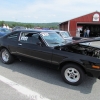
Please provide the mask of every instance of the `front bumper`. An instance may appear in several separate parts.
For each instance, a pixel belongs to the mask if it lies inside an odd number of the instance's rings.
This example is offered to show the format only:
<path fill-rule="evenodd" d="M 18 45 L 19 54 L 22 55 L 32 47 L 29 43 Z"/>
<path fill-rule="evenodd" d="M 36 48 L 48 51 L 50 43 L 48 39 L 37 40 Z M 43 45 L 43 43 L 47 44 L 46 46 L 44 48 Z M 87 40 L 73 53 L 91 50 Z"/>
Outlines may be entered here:
<path fill-rule="evenodd" d="M 95 77 L 99 79 L 100 79 L 100 69 L 96 70 L 98 69 L 87 69 L 86 71 L 87 75 L 92 76 L 90 77 Z"/>

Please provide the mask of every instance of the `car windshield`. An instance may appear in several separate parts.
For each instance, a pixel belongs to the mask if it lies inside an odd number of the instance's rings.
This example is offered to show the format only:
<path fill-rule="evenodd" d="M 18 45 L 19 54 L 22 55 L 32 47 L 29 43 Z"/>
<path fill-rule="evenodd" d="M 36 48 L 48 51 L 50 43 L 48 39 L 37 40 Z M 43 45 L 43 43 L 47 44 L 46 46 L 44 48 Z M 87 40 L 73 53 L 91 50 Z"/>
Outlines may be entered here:
<path fill-rule="evenodd" d="M 66 44 L 65 43 L 65 42 L 63 38 L 58 34 L 55 32 L 42 32 L 39 34 L 41 34 L 43 38 L 50 47 L 58 46 Z"/>
<path fill-rule="evenodd" d="M 65 31 L 66 32 L 60 32 L 60 34 L 61 34 L 63 38 L 66 38 L 70 37 L 69 33 Z"/>

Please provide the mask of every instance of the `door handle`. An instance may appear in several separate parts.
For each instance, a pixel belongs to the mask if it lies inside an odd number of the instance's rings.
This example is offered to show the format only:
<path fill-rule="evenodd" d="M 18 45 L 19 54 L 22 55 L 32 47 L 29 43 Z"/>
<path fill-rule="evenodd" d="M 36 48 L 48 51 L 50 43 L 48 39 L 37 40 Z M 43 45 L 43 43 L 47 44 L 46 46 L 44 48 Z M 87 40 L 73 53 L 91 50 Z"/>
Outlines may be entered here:
<path fill-rule="evenodd" d="M 23 44 L 17 44 L 21 46 Z"/>

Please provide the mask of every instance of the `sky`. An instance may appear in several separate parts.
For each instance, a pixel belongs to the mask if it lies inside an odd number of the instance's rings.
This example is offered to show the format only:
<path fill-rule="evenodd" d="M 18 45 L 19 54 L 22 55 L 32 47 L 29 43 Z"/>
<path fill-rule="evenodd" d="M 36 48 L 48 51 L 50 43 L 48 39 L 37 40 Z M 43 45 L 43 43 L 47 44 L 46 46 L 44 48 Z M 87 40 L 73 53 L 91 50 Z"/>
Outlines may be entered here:
<path fill-rule="evenodd" d="M 17 22 L 32 23 L 47 23 L 58 22 L 62 22 L 78 17 L 88 14 L 93 12 L 98 11 L 100 12 L 100 0 L 0 0 L 0 21 L 13 21 Z"/>

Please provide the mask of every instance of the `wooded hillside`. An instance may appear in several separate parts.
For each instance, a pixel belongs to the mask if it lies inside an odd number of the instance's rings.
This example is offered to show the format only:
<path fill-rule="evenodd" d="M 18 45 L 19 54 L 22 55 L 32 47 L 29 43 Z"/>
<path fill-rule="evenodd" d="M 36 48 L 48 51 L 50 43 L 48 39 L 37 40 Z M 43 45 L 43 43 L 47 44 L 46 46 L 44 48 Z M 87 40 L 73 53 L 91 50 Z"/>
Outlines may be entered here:
<path fill-rule="evenodd" d="M 19 22 L 7 21 L 0 21 L 0 26 L 4 25 L 3 24 L 7 25 L 12 28 L 16 26 L 23 26 L 29 28 L 39 27 L 44 28 L 49 28 L 58 29 L 59 27 L 59 23 L 56 22 L 52 23 L 23 23 Z"/>

